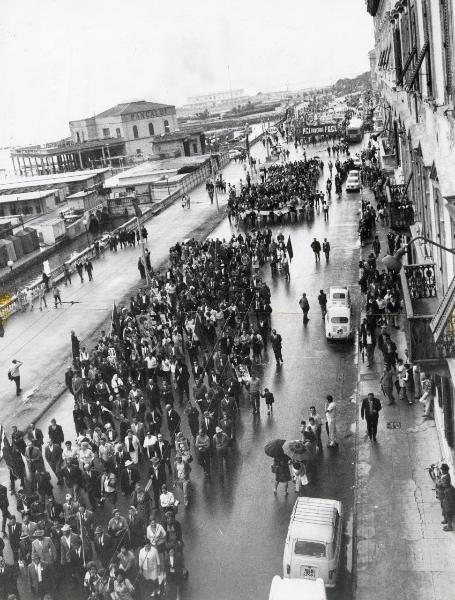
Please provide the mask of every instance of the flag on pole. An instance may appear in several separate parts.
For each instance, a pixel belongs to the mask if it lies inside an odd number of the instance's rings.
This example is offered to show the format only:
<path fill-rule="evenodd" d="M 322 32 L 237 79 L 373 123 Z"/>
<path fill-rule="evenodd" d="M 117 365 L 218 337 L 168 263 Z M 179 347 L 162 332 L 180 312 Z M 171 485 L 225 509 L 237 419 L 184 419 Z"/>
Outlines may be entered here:
<path fill-rule="evenodd" d="M 7 438 L 5 429 L 0 423 L 0 462 L 3 458 L 8 467 L 11 468 L 12 462 L 11 450 L 11 446 Z"/>
<path fill-rule="evenodd" d="M 139 205 L 138 201 L 136 197 L 133 197 L 131 200 L 134 209 L 135 215 L 138 219 L 139 218 L 143 215 L 142 211 L 139 207 Z"/>
<path fill-rule="evenodd" d="M 288 238 L 287 244 L 286 246 L 290 261 L 292 261 L 293 256 L 293 249 L 291 241 L 290 236 Z"/>

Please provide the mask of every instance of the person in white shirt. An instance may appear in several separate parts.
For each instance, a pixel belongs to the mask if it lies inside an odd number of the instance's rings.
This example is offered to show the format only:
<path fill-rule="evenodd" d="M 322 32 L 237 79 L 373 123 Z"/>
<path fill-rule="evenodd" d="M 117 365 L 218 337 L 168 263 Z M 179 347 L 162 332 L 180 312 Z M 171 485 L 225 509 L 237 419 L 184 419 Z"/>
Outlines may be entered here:
<path fill-rule="evenodd" d="M 8 375 L 10 380 L 15 382 L 16 388 L 16 395 L 19 396 L 22 391 L 20 384 L 20 368 L 23 364 L 22 362 L 17 360 L 18 359 L 13 359 L 11 364 L 8 370 Z"/>

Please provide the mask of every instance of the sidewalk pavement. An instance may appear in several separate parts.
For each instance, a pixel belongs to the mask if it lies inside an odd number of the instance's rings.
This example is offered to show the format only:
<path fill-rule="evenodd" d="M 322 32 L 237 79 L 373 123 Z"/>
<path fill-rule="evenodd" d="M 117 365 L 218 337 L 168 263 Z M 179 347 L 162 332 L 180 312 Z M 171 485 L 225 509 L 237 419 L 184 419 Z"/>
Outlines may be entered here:
<path fill-rule="evenodd" d="M 0 341 L 0 372 L 4 380 L 0 388 L 0 423 L 8 428 L 15 422 L 21 428 L 38 417 L 65 389 L 64 374 L 71 361 L 70 333 L 74 330 L 82 345 L 92 346 L 88 341 L 92 335 L 97 337 L 105 322 L 107 326 L 113 304 L 128 296 L 131 290 L 142 285 L 137 267 L 140 249 L 136 247 L 105 253 L 105 257 L 94 261 L 93 281 L 89 282 L 87 278 L 81 283 L 77 274 L 73 274 L 71 286 L 60 285 L 63 307 L 54 308 L 52 294 L 47 294 L 48 308 L 40 312 L 36 303 L 33 311 L 15 314 L 5 322 L 5 335 Z M 217 215 L 215 200 L 211 205 L 204 183 L 190 192 L 191 209 L 183 209 L 180 202 L 176 202 L 145 224 L 148 231 L 148 247 L 151 253 L 152 266 L 156 269 L 168 260 L 169 248 L 178 242 L 190 237 L 206 237 L 223 218 L 228 194 L 218 194 L 220 211 Z M 20 397 L 16 397 L 13 382 L 9 382 L 6 375 L 13 357 L 24 363 L 21 369 L 21 385 L 23 392 Z M 237 186 L 240 178 L 246 179 L 243 164 L 232 162 L 223 169 L 223 179 Z M 253 156 L 263 161 L 265 157 L 264 145 L 260 141 L 250 149 Z M 77 304 L 64 304 L 73 301 Z"/>
<path fill-rule="evenodd" d="M 398 400 L 395 405 L 388 406 L 380 387 L 380 379 L 383 369 L 382 353 L 376 348 L 374 365 L 371 369 L 359 359 L 358 410 L 355 516 L 354 530 L 356 537 L 354 563 L 355 569 L 354 596 L 356 600 L 441 600 L 455 597 L 455 532 L 443 532 L 441 508 L 433 490 L 434 486 L 426 468 L 443 457 L 434 420 L 423 420 L 423 407 L 417 400 L 413 406 Z M 381 400 L 382 408 L 379 418 L 377 443 L 371 442 L 367 436 L 366 423 L 360 419 L 361 401 L 371 391 Z M 403 357 L 407 345 L 403 327 L 389 331 L 397 346 L 398 356 Z M 378 226 L 383 256 L 387 248 L 386 237 L 387 229 Z M 369 245 L 364 248 L 365 257 L 371 250 Z"/>

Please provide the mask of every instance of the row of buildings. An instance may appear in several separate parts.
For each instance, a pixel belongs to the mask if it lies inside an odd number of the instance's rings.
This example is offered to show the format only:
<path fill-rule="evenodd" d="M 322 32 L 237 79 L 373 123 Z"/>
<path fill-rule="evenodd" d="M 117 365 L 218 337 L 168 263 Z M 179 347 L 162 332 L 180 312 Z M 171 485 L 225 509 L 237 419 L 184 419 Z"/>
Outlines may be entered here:
<path fill-rule="evenodd" d="M 78 170 L 112 167 L 122 167 L 136 158 L 142 160 L 153 157 L 160 158 L 201 155 L 206 152 L 204 131 L 197 127 L 180 131 L 178 126 L 175 106 L 142 100 L 119 104 L 91 117 L 69 122 L 70 137 L 57 142 L 34 146 L 19 147 L 10 152 L 15 172 L 21 175 L 44 174 L 52 174 Z"/>
<path fill-rule="evenodd" d="M 455 230 L 455 0 L 366 0 L 367 9 L 374 20 L 375 49 L 370 53 L 373 86 L 377 95 L 376 111 L 379 122 L 383 124 L 380 145 L 381 163 L 391 182 L 387 189 L 393 228 L 410 238 L 421 238 L 411 244 L 401 274 L 403 293 L 407 314 L 409 349 L 412 360 L 420 364 L 422 370 L 432 374 L 436 389 L 435 411 L 438 427 L 445 446 L 446 455 L 454 455 L 455 341 L 455 256 L 453 252 Z"/>

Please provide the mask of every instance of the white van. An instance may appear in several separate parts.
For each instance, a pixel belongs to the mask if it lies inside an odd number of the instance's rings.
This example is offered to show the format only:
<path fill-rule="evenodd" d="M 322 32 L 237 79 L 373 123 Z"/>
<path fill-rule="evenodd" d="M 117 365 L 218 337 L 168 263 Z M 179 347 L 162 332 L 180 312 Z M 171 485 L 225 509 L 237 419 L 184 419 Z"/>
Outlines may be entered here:
<path fill-rule="evenodd" d="M 315 580 L 295 579 L 283 579 L 278 575 L 273 578 L 269 595 L 269 600 L 327 600 L 326 592 L 323 580 L 319 578 Z"/>
<path fill-rule="evenodd" d="M 297 578 L 314 580 L 321 578 L 327 587 L 334 587 L 337 579 L 341 545 L 342 529 L 342 503 L 336 500 L 305 497 L 301 497 L 296 500 L 291 517 L 283 555 L 283 577 L 288 578 Z"/>

